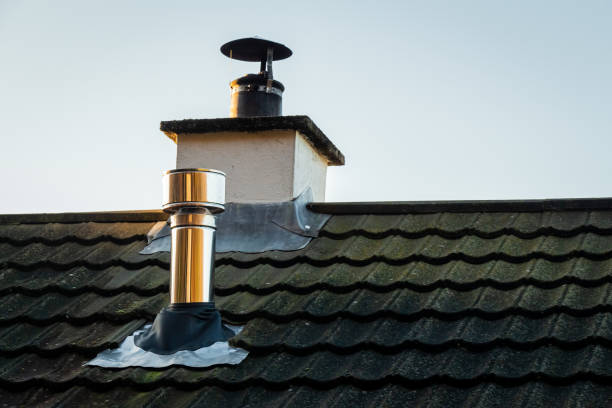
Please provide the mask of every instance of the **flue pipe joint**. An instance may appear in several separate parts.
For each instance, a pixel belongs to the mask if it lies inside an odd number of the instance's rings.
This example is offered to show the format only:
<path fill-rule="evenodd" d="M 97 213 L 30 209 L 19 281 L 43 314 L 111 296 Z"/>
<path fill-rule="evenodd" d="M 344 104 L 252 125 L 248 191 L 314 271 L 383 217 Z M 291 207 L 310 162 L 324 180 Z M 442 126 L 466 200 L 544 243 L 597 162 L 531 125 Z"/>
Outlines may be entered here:
<path fill-rule="evenodd" d="M 205 209 L 213 213 L 219 213 L 224 211 L 225 197 L 225 173 L 217 170 L 193 168 L 191 169 L 176 169 L 167 171 L 163 177 L 163 190 L 164 194 L 162 208 L 167 212 L 172 213 L 186 207 L 196 207 Z"/>
<path fill-rule="evenodd" d="M 163 209 L 171 214 L 170 219 L 172 247 L 171 256 L 170 302 L 174 304 L 179 303 L 213 302 L 214 290 L 214 266 L 216 226 L 213 214 L 224 211 L 225 199 L 225 174 L 217 170 L 205 169 L 176 169 L 166 172 L 163 178 L 164 190 Z"/>

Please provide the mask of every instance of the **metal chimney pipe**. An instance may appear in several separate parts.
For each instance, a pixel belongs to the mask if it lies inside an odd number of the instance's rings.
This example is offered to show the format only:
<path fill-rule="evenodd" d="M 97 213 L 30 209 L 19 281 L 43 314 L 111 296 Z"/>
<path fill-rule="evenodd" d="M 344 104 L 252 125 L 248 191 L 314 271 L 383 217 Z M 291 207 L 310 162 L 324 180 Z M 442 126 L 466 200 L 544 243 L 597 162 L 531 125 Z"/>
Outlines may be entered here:
<path fill-rule="evenodd" d="M 282 96 L 284 89 L 283 84 L 278 81 L 269 79 L 260 74 L 248 74 L 231 82 L 230 85 L 231 90 L 230 117 L 282 116 Z"/>
<path fill-rule="evenodd" d="M 170 218 L 172 246 L 171 259 L 170 304 L 181 303 L 213 302 L 214 290 L 214 265 L 216 228 L 214 214 L 224 212 L 225 196 L 225 173 L 216 170 L 206 169 L 177 169 L 167 171 L 163 177 L 164 193 L 163 210 L 171 214 Z"/>
<path fill-rule="evenodd" d="M 221 46 L 221 52 L 229 58 L 243 61 L 260 62 L 260 72 L 256 74 L 249 74 L 230 82 L 231 94 L 230 117 L 282 116 L 282 96 L 285 88 L 281 82 L 273 79 L 273 73 L 272 62 L 290 57 L 293 53 L 289 48 L 282 44 L 256 37 L 252 37 L 231 41 Z"/>

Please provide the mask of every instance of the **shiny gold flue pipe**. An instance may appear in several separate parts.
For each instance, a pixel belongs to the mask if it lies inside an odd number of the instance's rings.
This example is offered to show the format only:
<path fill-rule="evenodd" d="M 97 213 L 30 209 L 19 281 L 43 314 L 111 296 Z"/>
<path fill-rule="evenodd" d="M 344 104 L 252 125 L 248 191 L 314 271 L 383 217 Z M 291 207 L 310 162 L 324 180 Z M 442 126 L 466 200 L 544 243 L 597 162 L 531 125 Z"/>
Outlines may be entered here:
<path fill-rule="evenodd" d="M 170 294 L 172 303 L 212 302 L 214 293 L 214 278 L 215 228 L 214 218 L 211 214 L 200 217 L 190 217 L 201 221 L 196 225 L 185 225 L 186 215 L 190 216 L 193 214 L 176 214 L 171 217 L 172 241 Z"/>
<path fill-rule="evenodd" d="M 171 260 L 170 303 L 212 302 L 214 293 L 214 267 L 216 226 L 213 214 L 224 211 L 225 197 L 225 174 L 216 170 L 200 169 L 177 169 L 166 172 L 164 176 L 164 195 L 163 210 L 172 214 L 170 218 L 172 246 Z"/>

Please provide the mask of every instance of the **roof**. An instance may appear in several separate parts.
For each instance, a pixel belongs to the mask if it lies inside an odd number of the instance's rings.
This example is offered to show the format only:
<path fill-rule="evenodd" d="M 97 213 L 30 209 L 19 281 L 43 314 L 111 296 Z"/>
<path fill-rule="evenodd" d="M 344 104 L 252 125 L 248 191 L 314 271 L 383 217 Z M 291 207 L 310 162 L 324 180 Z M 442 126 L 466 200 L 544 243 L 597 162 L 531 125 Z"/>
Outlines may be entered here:
<path fill-rule="evenodd" d="M 203 368 L 109 369 L 82 366 L 100 351 L 113 347 L 154 316 L 168 301 L 169 254 L 139 255 L 150 227 L 165 214 L 157 212 L 0 216 L 0 386 L 4 405 L 65 406 L 249 406 L 430 407 L 609 406 L 612 401 L 612 220 L 612 208 L 598 201 L 555 200 L 516 210 L 501 204 L 402 203 L 390 204 L 312 204 L 312 208 L 334 214 L 321 233 L 302 251 L 253 254 L 227 253 L 217 255 L 216 302 L 225 321 L 246 326 L 232 342 L 251 351 L 240 365 Z"/>
<path fill-rule="evenodd" d="M 329 166 L 338 166 L 346 164 L 344 156 L 339 150 L 308 116 L 303 115 L 291 116 L 251 117 L 204 119 L 190 119 L 171 121 L 161 121 L 160 130 L 176 143 L 177 134 L 192 133 L 203 134 L 221 132 L 245 132 L 250 133 L 271 130 L 294 130 L 299 131 L 308 143 L 321 155 L 327 160 Z"/>

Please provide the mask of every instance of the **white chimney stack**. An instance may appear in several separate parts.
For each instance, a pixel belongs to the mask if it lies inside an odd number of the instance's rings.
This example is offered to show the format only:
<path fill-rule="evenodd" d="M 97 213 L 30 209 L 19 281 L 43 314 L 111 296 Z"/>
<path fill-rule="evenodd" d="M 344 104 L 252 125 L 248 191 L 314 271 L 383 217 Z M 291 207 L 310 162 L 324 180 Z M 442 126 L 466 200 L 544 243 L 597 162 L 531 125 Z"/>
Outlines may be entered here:
<path fill-rule="evenodd" d="M 274 117 L 240 117 L 234 118 L 168 121 L 161 123 L 161 130 L 177 144 L 177 168 L 215 168 L 227 174 L 226 198 L 227 202 L 240 202 L 247 203 L 288 201 L 298 196 L 307 188 L 312 189 L 314 201 L 321 202 L 325 200 L 325 191 L 327 166 L 344 165 L 344 156 L 312 121 L 308 116 L 278 116 Z"/>

